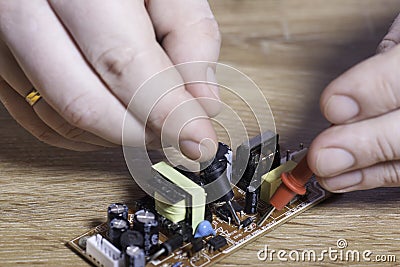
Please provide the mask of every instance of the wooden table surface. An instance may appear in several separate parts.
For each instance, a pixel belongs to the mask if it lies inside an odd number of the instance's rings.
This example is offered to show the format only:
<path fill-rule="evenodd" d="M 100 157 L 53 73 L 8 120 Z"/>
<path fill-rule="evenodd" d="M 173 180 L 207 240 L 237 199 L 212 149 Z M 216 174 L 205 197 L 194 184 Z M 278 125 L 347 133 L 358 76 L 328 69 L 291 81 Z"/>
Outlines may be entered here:
<path fill-rule="evenodd" d="M 295 149 L 301 141 L 306 145 L 323 129 L 329 124 L 320 116 L 318 100 L 320 92 L 330 80 L 357 62 L 374 54 L 376 47 L 400 8 L 400 0 L 216 0 L 210 1 L 221 28 L 223 43 L 221 54 L 221 62 L 232 65 L 247 74 L 259 85 L 271 105 L 283 149 Z M 128 172 L 120 148 L 94 153 L 78 153 L 50 147 L 35 140 L 13 121 L 4 109 L 0 107 L 0 266 L 24 265 L 29 266 L 88 266 L 83 260 L 65 246 L 67 241 L 106 219 L 105 209 L 110 202 L 123 202 L 130 204 L 140 195 Z M 264 236 L 220 262 L 215 266 L 228 266 L 247 265 L 262 266 L 288 263 L 277 261 L 259 261 L 256 253 L 266 245 L 271 249 L 298 250 L 310 249 L 321 251 L 330 247 L 335 250 L 337 238 L 347 239 L 349 250 L 371 250 L 374 255 L 396 255 L 398 266 L 400 261 L 400 208 L 400 188 L 387 188 L 338 195 L 287 223 L 271 233 Z M 321 264 L 331 264 L 338 263 L 327 258 Z"/>

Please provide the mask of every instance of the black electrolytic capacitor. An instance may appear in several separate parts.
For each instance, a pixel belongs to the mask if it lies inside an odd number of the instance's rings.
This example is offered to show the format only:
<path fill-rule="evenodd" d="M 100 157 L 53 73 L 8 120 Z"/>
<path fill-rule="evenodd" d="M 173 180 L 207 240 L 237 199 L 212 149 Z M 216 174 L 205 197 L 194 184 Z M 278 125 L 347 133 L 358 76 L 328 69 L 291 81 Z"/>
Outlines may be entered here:
<path fill-rule="evenodd" d="M 145 210 L 140 210 L 135 213 L 133 223 L 133 229 L 140 232 L 143 236 L 143 246 L 146 256 L 152 254 L 156 249 L 158 244 L 159 236 L 159 225 L 157 220 L 155 214 L 149 211 Z"/>
<path fill-rule="evenodd" d="M 117 248 L 121 248 L 120 239 L 121 235 L 129 229 L 130 225 L 129 221 L 128 220 L 117 218 L 113 218 L 109 224 L 108 236 L 111 243 L 115 245 Z"/>
<path fill-rule="evenodd" d="M 246 214 L 256 214 L 257 212 L 257 208 L 259 197 L 259 188 L 255 188 L 255 187 L 251 185 L 249 186 L 248 186 L 246 190 L 245 201 L 245 205 L 244 210 Z"/>
<path fill-rule="evenodd" d="M 107 222 L 109 223 L 115 218 L 123 219 L 128 220 L 128 207 L 124 204 L 118 203 L 114 203 L 109 206 L 107 212 Z"/>
<path fill-rule="evenodd" d="M 125 266 L 128 267 L 145 267 L 145 255 L 143 250 L 136 246 L 128 246 L 125 251 Z"/>
<path fill-rule="evenodd" d="M 124 251 L 127 247 L 132 246 L 142 247 L 144 243 L 143 240 L 143 236 L 139 231 L 131 230 L 127 230 L 127 231 L 121 234 L 120 240 L 121 250 Z"/>

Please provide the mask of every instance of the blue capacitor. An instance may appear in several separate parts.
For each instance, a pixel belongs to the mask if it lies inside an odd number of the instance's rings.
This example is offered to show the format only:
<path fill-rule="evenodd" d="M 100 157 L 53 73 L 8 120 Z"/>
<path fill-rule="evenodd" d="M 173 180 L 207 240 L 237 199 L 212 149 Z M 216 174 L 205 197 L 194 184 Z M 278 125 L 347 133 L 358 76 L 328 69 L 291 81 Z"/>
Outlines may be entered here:
<path fill-rule="evenodd" d="M 205 220 L 201 222 L 198 224 L 194 237 L 196 238 L 205 237 L 212 235 L 215 236 L 216 234 L 215 230 L 213 229 L 211 223 L 207 220 Z"/>

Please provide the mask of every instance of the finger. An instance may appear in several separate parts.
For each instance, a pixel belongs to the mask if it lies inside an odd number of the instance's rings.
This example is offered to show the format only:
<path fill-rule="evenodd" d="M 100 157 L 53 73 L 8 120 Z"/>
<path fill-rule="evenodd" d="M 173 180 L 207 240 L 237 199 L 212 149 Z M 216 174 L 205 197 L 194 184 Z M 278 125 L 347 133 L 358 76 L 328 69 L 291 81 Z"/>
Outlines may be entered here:
<path fill-rule="evenodd" d="M 400 106 L 400 75 L 397 74 L 400 67 L 400 46 L 397 46 L 386 53 L 377 55 L 357 65 L 332 82 L 323 92 L 320 103 L 322 112 L 327 119 L 334 124 L 348 123 L 374 117 L 399 108 Z"/>
<path fill-rule="evenodd" d="M 317 177 L 318 182 L 327 190 L 336 193 L 342 193 L 359 190 L 365 190 L 380 187 L 396 187 L 400 186 L 400 161 L 392 161 L 378 164 L 367 168 L 346 173 L 335 177 L 327 178 L 323 178 Z"/>
<path fill-rule="evenodd" d="M 395 46 L 400 43 L 400 14 L 394 21 L 390 28 L 388 33 L 387 34 L 383 39 L 379 45 L 377 51 L 378 53 L 382 53 L 387 51 L 394 47 Z"/>
<path fill-rule="evenodd" d="M 16 92 L 6 83 L 3 80 L 0 84 L 0 100 L 4 105 L 11 115 L 18 123 L 39 140 L 50 145 L 62 148 L 79 151 L 92 151 L 101 149 L 102 147 L 85 143 L 77 142 L 64 138 L 50 128 L 31 110 L 31 106 Z"/>
<path fill-rule="evenodd" d="M 66 121 L 53 109 L 48 105 L 44 99 L 43 99 L 35 104 L 32 109 L 31 112 L 35 111 L 39 118 L 51 128 L 59 134 L 64 137 L 75 141 L 84 142 L 96 145 L 110 147 L 115 145 L 95 135 L 73 126 Z M 0 63 L 0 76 L 4 78 L 5 81 L 23 97 L 25 97 L 32 89 L 32 85 L 18 65 L 8 48 L 4 44 L 3 42 L 0 42 L 0 58 L 2 59 Z"/>
<path fill-rule="evenodd" d="M 3 38 L 29 79 L 35 87 L 40 89 L 42 95 L 55 111 L 62 115 L 64 119 L 72 125 L 85 130 L 113 143 L 120 144 L 125 111 L 125 107 L 107 88 L 87 63 L 47 2 L 43 0 L 29 1 L 18 1 L 6 1 L 1 4 L 7 7 L 8 12 L 0 12 L 1 32 Z M 126 120 L 132 125 L 131 134 L 127 137 L 129 144 L 136 146 L 143 145 L 144 135 L 144 125 L 128 113 Z"/>
<path fill-rule="evenodd" d="M 363 168 L 374 165 L 377 163 L 396 160 L 400 159 L 400 139 L 396 137 L 400 136 L 400 126 L 396 123 L 400 115 L 400 110 L 399 110 L 374 118 L 351 124 L 341 125 L 331 127 L 322 133 L 315 139 L 311 145 L 308 155 L 309 166 L 317 176 L 324 177 L 332 177 L 349 171 Z"/>
<path fill-rule="evenodd" d="M 161 41 L 163 47 L 171 60 L 174 64 L 178 64 L 186 62 L 201 61 L 215 62 L 218 60 L 221 42 L 220 34 L 217 23 L 206 0 L 186 0 L 188 1 L 174 0 L 169 1 L 161 0 L 148 1 L 147 9 L 155 28 L 157 39 Z M 219 100 L 219 96 L 218 87 L 211 84 L 195 84 L 191 85 L 186 85 L 186 89 L 199 101 L 209 116 L 214 116 L 218 114 L 220 110 L 220 105 L 218 101 L 207 101 L 208 98 Z M 200 70 L 195 74 L 202 73 L 203 81 L 208 81 L 212 83 L 216 83 L 215 72 L 215 66 L 212 64 L 200 64 Z M 189 81 L 191 73 L 182 73 L 184 81 Z"/>
<path fill-rule="evenodd" d="M 145 123 L 155 132 L 160 134 L 163 123 L 173 109 L 186 101 L 194 98 L 182 86 L 170 91 L 171 87 L 182 82 L 177 72 L 160 83 L 155 82 L 157 86 L 150 86 L 145 90 L 136 91 L 144 81 L 155 74 L 171 66 L 172 63 L 161 47 L 156 41 L 152 25 L 142 1 L 120 1 L 116 2 L 100 1 L 55 1 L 50 1 L 52 6 L 75 39 L 88 61 L 120 100 L 127 105 L 131 100 L 132 110 L 135 116 Z M 211 144 L 204 147 L 198 146 L 202 139 L 209 138 L 216 142 L 216 136 L 210 121 L 203 115 L 206 115 L 200 104 L 194 102 L 191 112 L 193 118 L 200 118 L 187 124 L 180 133 L 180 144 L 184 153 L 192 159 L 197 159 L 202 155 L 208 157 L 215 155 L 215 145 Z M 174 125 L 174 129 L 169 129 L 165 131 L 167 139 L 175 146 L 176 134 L 180 129 L 182 125 Z M 135 92 L 135 98 L 131 98 Z"/>

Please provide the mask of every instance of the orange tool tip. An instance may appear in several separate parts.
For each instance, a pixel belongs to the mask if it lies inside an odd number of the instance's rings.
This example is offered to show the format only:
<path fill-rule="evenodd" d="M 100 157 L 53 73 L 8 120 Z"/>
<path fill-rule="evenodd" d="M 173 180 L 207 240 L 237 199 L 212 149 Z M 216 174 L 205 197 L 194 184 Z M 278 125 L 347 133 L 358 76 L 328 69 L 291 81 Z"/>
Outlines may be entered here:
<path fill-rule="evenodd" d="M 307 160 L 307 156 L 305 156 L 294 169 L 289 173 L 282 173 L 281 176 L 282 184 L 278 188 L 270 200 L 270 204 L 274 206 L 278 210 L 282 210 L 297 194 L 304 195 L 306 191 L 305 185 L 311 177 L 313 173 L 308 166 Z"/>

